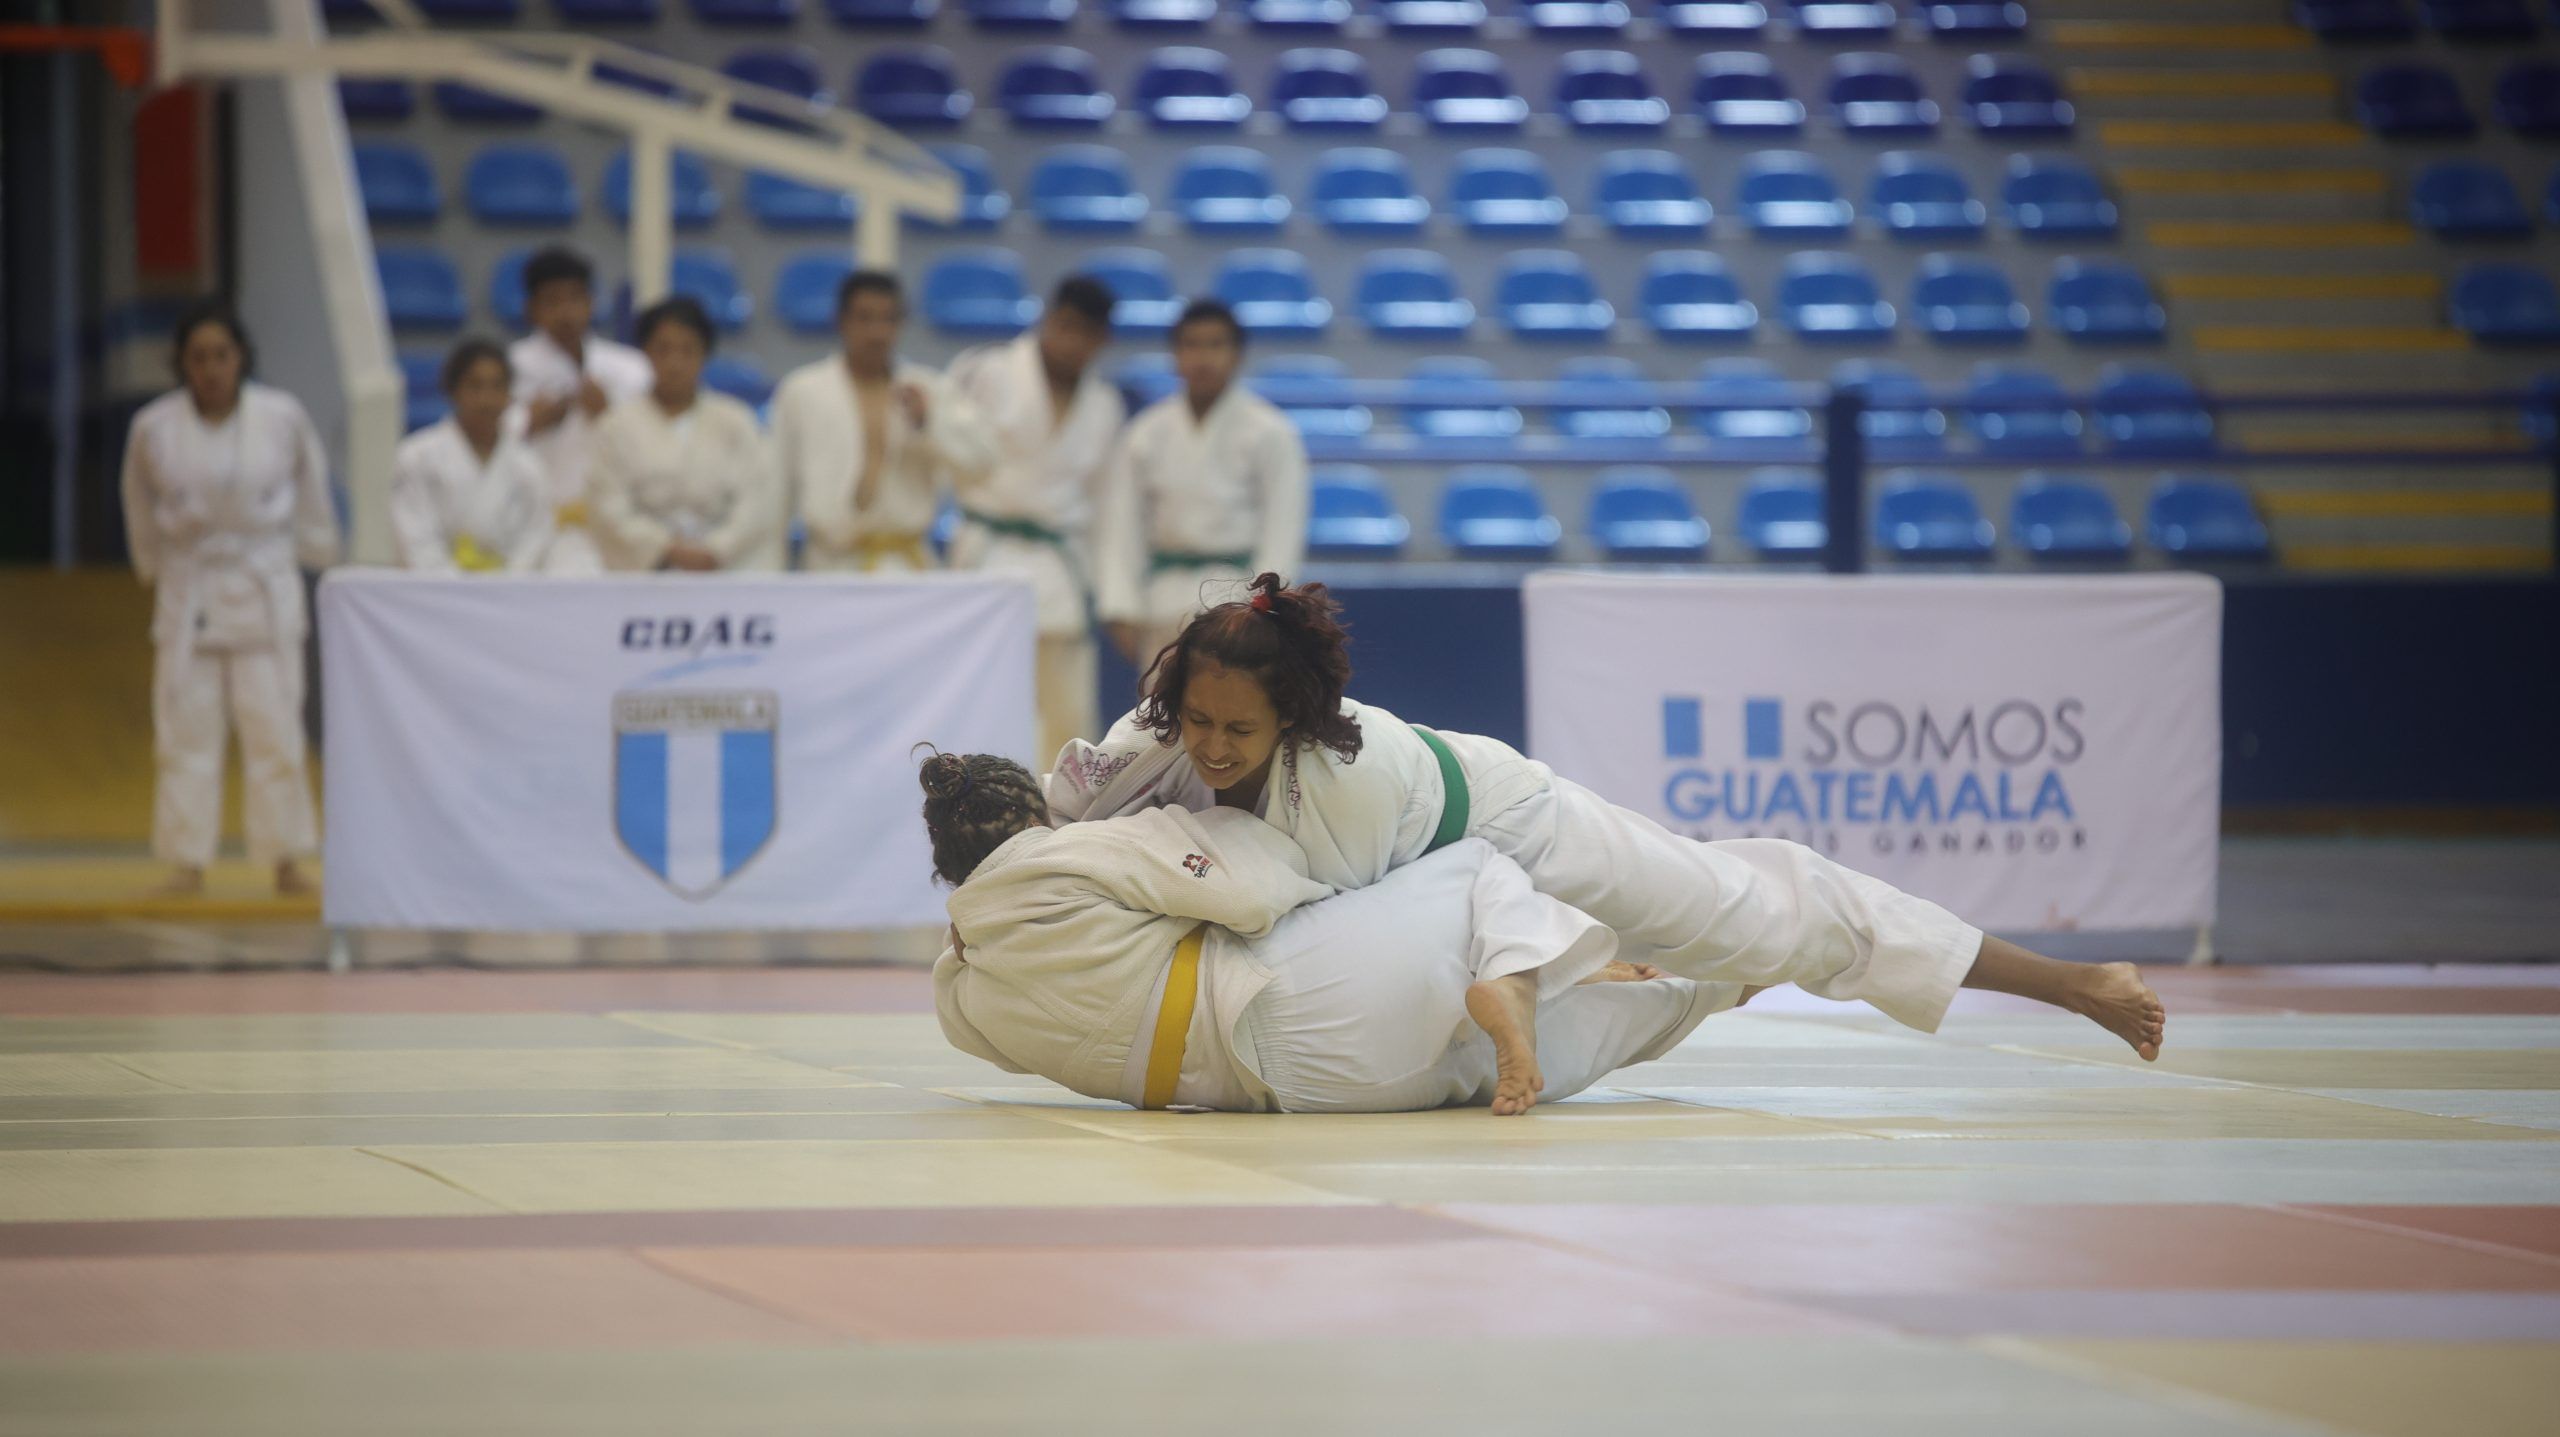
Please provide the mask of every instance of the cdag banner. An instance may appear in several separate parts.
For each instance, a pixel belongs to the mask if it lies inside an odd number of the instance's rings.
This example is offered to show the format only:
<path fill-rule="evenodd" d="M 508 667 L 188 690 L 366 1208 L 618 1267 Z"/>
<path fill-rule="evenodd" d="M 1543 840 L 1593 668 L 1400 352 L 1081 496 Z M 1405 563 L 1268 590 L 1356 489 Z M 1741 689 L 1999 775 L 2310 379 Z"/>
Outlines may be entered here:
<path fill-rule="evenodd" d="M 1776 837 L 1800 842 L 1989 928 L 2013 931 L 2152 929 L 2210 925 L 2214 917 L 2219 825 L 2221 589 L 2198 574 L 2062 577 L 1619 576 L 1557 573 L 1532 576 L 1524 591 L 1530 751 L 1562 774 L 1693 839 Z"/>
<path fill-rule="evenodd" d="M 945 922 L 920 816 L 914 745 L 1003 754 L 1033 765 L 1034 606 L 1028 584 L 979 576 L 825 577 L 438 578 L 383 571 L 336 570 L 321 585 L 319 607 L 326 717 L 326 921 L 340 926 L 601 932 L 902 927 Z"/>

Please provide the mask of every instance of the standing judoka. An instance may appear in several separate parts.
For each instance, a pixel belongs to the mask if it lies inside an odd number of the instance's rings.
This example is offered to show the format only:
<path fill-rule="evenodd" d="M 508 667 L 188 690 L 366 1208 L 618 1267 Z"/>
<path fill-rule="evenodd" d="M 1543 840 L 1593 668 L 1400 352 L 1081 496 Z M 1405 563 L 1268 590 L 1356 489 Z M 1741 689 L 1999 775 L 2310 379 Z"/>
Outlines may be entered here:
<path fill-rule="evenodd" d="M 702 375 L 716 344 L 715 328 L 698 301 L 674 295 L 641 312 L 634 329 L 653 370 L 653 385 L 645 396 L 616 404 L 598 428 L 593 479 L 595 531 L 605 558 L 616 571 L 778 571 L 785 567 L 781 483 L 752 410 L 739 400 L 703 386 Z"/>
<path fill-rule="evenodd" d="M 444 574 L 533 571 L 541 564 L 554 532 L 546 472 L 529 447 L 506 429 L 511 377 L 506 351 L 492 341 L 474 337 L 457 344 L 442 367 L 441 386 L 453 408 L 450 416 L 405 438 L 395 453 L 390 506 L 392 524 L 403 564 L 412 570 Z"/>
<path fill-rule="evenodd" d="M 310 891 L 298 861 L 316 852 L 317 826 L 305 763 L 303 645 L 309 628 L 300 568 L 323 568 L 338 557 L 338 536 L 323 446 L 303 406 L 291 394 L 247 381 L 252 345 L 235 313 L 217 301 L 191 307 L 175 331 L 175 366 L 182 386 L 142 407 L 132 422 L 121 482 L 130 551 L 138 577 L 154 587 L 154 730 L 157 765 L 153 831 L 154 857 L 173 868 L 169 892 L 198 892 L 218 843 L 227 729 L 237 727 L 243 756 L 246 841 L 252 861 L 272 866 L 278 893 Z"/>
<path fill-rule="evenodd" d="M 593 272 L 585 259 L 566 248 L 551 247 L 528 258 L 523 273 L 527 317 L 533 330 L 509 348 L 517 410 L 514 421 L 548 472 L 556 531 L 542 566 L 550 573 L 597 574 L 605 565 L 590 526 L 589 477 L 598 422 L 612 405 L 649 393 L 653 369 L 640 351 L 590 332 L 594 316 Z"/>
<path fill-rule="evenodd" d="M 885 271 L 867 270 L 850 274 L 839 287 L 836 310 L 841 352 L 793 371 L 778 388 L 773 405 L 773 446 L 807 542 L 801 565 L 808 570 L 921 571 L 934 566 L 927 540 L 938 499 L 955 472 L 982 473 L 996 461 L 992 434 L 973 406 L 933 370 L 899 359 L 896 349 L 907 310 L 899 280 Z"/>
<path fill-rule="evenodd" d="M 1105 466 L 1126 415 L 1122 399 L 1094 364 L 1110 338 L 1111 291 L 1092 277 L 1076 276 L 1059 283 L 1038 326 L 1011 342 L 960 355 L 949 371 L 953 387 L 983 415 L 994 433 L 996 461 L 982 473 L 955 475 L 964 520 L 949 552 L 952 568 L 1015 574 L 1030 580 L 1037 596 L 1039 631 L 1037 689 L 1043 752 L 1052 752 L 1096 729 L 1096 668 L 1089 579 L 1089 534 Z"/>
<path fill-rule="evenodd" d="M 1129 425 L 1106 478 L 1095 542 L 1097 610 L 1118 649 L 1143 670 L 1203 608 L 1243 596 L 1252 576 L 1265 571 L 1296 577 L 1304 558 L 1308 515 L 1307 460 L 1297 428 L 1275 407 L 1237 382 L 1247 337 L 1229 306 L 1206 298 L 1189 304 L 1171 332 L 1172 352 L 1182 389 L 1142 411 Z"/>

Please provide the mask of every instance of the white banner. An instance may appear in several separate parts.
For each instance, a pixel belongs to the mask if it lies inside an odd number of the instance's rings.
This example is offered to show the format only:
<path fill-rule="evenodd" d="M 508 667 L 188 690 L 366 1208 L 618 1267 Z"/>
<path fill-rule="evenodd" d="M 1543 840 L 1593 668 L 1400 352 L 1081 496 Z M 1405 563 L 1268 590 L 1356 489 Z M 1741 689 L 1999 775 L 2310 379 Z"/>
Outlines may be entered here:
<path fill-rule="evenodd" d="M 336 570 L 321 587 L 319 608 L 325 694 L 326 922 L 355 927 L 608 931 L 884 928 L 945 922 L 922 827 L 913 744 L 1004 754 L 1033 766 L 1034 607 L 1029 585 L 974 576 L 832 577 L 433 578 L 376 570 Z"/>
<path fill-rule="evenodd" d="M 1554 573 L 1531 577 L 1524 592 L 1531 752 L 1566 776 L 1685 835 L 1711 840 L 1757 836 L 1793 839 L 1995 930 L 2032 931 L 2172 928 L 2210 924 L 2215 908 L 2220 766 L 2220 585 L 2191 574 L 2087 577 L 1654 577 Z"/>

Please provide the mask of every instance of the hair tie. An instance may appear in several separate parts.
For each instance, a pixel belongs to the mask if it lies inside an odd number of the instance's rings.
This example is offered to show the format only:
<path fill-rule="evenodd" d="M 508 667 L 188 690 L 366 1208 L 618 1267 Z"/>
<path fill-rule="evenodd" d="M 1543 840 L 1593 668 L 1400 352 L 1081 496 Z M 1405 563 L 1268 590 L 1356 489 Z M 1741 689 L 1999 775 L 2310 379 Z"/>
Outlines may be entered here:
<path fill-rule="evenodd" d="M 1272 612 L 1272 605 L 1271 596 L 1266 592 L 1256 592 L 1250 602 L 1250 606 L 1257 612 L 1268 614 Z"/>

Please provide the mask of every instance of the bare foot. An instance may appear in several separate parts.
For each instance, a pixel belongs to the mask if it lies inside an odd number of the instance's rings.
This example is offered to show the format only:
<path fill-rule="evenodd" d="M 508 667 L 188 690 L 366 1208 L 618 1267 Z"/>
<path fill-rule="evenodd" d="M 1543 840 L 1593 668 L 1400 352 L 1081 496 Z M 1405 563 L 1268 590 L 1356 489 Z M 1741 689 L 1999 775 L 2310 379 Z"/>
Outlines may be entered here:
<path fill-rule="evenodd" d="M 315 887 L 294 861 L 287 858 L 276 865 L 274 877 L 275 891 L 279 896 L 293 897 L 310 895 L 316 891 Z"/>
<path fill-rule="evenodd" d="M 1578 982 L 1576 986 L 1599 983 L 1615 983 L 1647 981 L 1664 977 L 1663 971 L 1653 965 L 1623 961 L 1611 961 L 1602 968 Z"/>
<path fill-rule="evenodd" d="M 2127 1042 L 2146 1061 L 2155 1061 L 2165 1038 L 2165 1008 L 2155 992 L 2141 978 L 2137 966 L 2127 962 L 2101 964 L 2089 970 L 2064 1006 L 2094 1021 Z"/>
<path fill-rule="evenodd" d="M 184 897 L 201 895 L 205 886 L 205 871 L 200 867 L 181 865 L 173 870 L 168 878 L 151 892 L 154 897 Z"/>
<path fill-rule="evenodd" d="M 1469 1016 L 1494 1042 L 1498 1077 L 1491 1111 L 1497 1116 L 1519 1115 L 1533 1106 L 1544 1082 L 1536 1059 L 1535 1034 L 1536 980 L 1532 972 L 1471 984 L 1464 999 Z"/>

